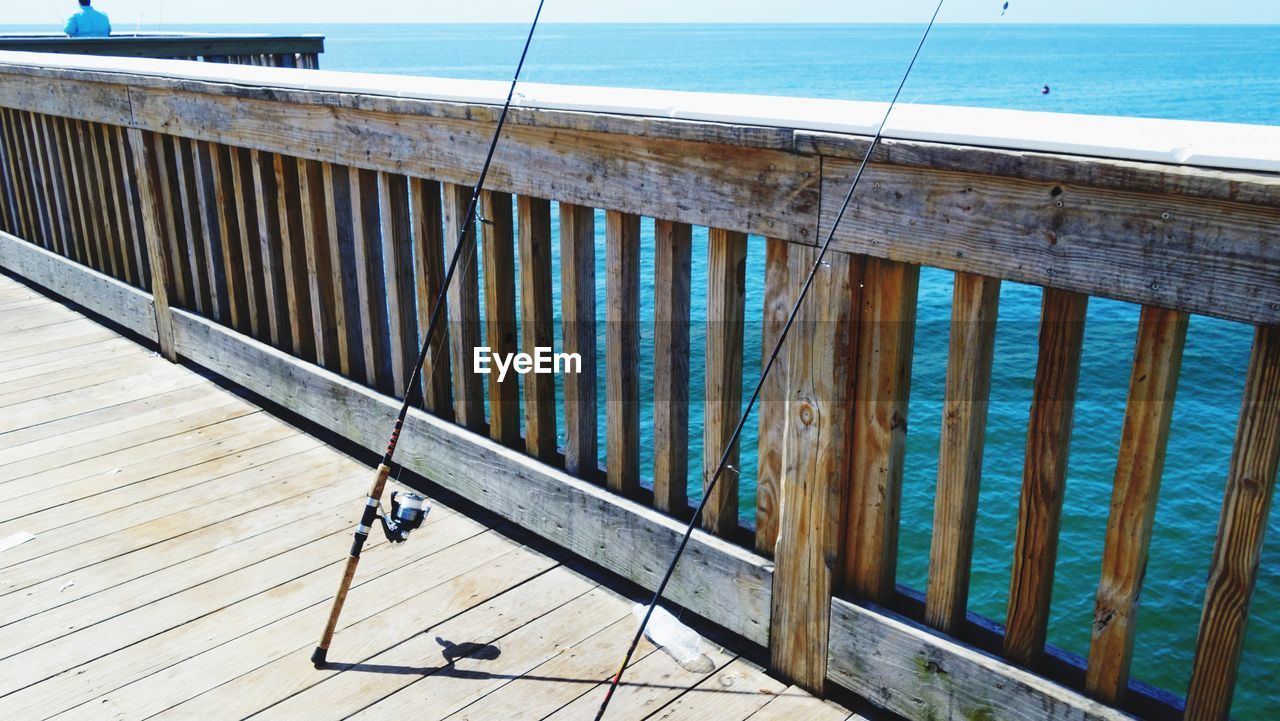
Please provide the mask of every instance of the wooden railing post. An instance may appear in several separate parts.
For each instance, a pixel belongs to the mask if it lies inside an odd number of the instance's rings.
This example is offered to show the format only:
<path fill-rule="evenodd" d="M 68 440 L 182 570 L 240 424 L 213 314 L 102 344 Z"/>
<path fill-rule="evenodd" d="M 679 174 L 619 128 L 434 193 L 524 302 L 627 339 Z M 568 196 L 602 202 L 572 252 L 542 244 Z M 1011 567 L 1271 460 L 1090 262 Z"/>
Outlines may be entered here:
<path fill-rule="evenodd" d="M 770 633 L 771 666 L 773 670 L 805 689 L 821 693 L 826 679 L 831 594 L 842 563 L 841 515 L 848 483 L 848 432 L 851 423 L 850 386 L 851 334 L 849 320 L 861 269 L 861 258 L 831 252 L 829 262 L 820 267 L 784 349 L 786 360 L 785 440 L 782 452 Z M 771 255 L 771 262 L 788 262 L 790 295 L 798 292 L 818 251 L 798 244 L 786 254 Z"/>
<path fill-rule="evenodd" d="M 1244 388 L 1241 411 L 1227 481 L 1197 641 L 1194 663 L 1188 691 L 1185 718 L 1189 721 L 1215 721 L 1228 718 L 1241 655 L 1250 602 L 1257 579 L 1264 535 L 1280 466 L 1280 326 L 1259 326 L 1256 330 Z"/>
<path fill-rule="evenodd" d="M 165 250 L 169 245 L 162 240 L 161 233 L 164 226 L 157 190 L 159 183 L 153 147 L 140 129 L 130 128 L 127 133 L 132 155 L 134 172 L 143 221 L 142 230 L 148 253 L 149 269 L 152 281 L 151 285 L 157 328 L 157 342 L 163 355 L 171 361 L 176 361 L 169 305 L 169 294 L 170 282 L 167 271 L 168 266 Z"/>

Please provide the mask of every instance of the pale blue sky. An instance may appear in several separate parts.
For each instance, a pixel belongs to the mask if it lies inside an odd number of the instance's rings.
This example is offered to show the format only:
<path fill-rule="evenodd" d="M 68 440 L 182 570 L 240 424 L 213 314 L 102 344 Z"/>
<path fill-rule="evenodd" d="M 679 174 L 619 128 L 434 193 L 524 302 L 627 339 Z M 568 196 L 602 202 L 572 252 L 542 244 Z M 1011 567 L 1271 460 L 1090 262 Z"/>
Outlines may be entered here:
<path fill-rule="evenodd" d="M 180 0 L 98 0 L 94 4 L 111 15 L 117 29 L 132 29 L 141 21 L 144 27 L 154 29 L 158 24 L 197 23 L 494 22 L 528 22 L 537 0 L 488 0 L 478 3 L 427 0 L 215 0 L 211 2 Z M 916 22 L 925 20 L 933 7 L 933 0 L 890 0 L 872 3 L 865 0 L 628 0 L 622 2 L 594 0 L 548 0 L 543 20 L 549 22 Z M 1280 3 L 1275 0 L 1233 0 L 1229 2 L 1174 0 L 1012 0 L 1004 22 L 1063 23 L 1253 23 L 1280 24 Z M 52 24 L 75 10 L 75 0 L 9 0 L 0 7 L 0 24 Z M 999 16 L 1002 0 L 947 0 L 939 21 L 987 23 Z"/>

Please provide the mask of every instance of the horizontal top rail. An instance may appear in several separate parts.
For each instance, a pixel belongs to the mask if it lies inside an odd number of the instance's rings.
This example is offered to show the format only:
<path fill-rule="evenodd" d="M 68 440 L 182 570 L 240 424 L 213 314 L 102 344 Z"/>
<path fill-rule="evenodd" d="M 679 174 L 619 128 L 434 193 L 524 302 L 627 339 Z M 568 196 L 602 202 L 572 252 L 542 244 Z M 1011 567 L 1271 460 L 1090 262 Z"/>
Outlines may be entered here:
<path fill-rule="evenodd" d="M 18 34 L 0 35 L 0 50 L 102 56 L 125 56 L 135 58 L 165 58 L 199 56 L 220 56 L 293 53 L 314 54 L 324 52 L 324 37 L 319 35 L 284 36 L 265 34 L 148 33 L 144 34 L 114 34 L 109 37 L 68 37 L 52 34 Z"/>
<path fill-rule="evenodd" d="M 904 108 L 888 139 L 877 147 L 867 184 L 836 233 L 833 249 L 1252 323 L 1280 324 L 1280 245 L 1272 240 L 1280 223 L 1280 173 L 1257 169 L 1280 166 L 1280 128 L 1161 120 L 1046 115 L 997 110 Z M 868 147 L 862 117 L 876 104 L 525 84 L 490 176 L 490 189 L 814 245 L 826 236 L 855 164 Z M 0 89 L 9 107 L 372 170 L 469 185 L 477 175 L 499 107 L 494 83 L 123 58 L 0 52 Z M 849 111 L 844 133 L 831 131 L 841 108 Z M 996 135 L 1011 124 L 1026 128 L 1022 138 Z M 1192 161 L 1242 165 L 1230 170 L 1192 166 Z M 1047 151 L 1048 147 L 1087 149 L 1096 156 Z"/>
<path fill-rule="evenodd" d="M 1280 172 L 1280 127 L 1217 122 L 1089 115 L 986 108 L 911 104 L 897 106 L 885 128 L 885 139 L 908 140 L 1234 170 Z M 885 103 L 797 97 L 525 83 L 520 84 L 512 104 L 518 108 L 596 113 L 852 135 L 873 135 L 884 112 Z M 251 66 L 224 68 L 187 67 L 133 58 L 35 58 L 0 52 L 0 63 L 154 76 L 173 81 L 187 80 L 470 104 L 501 105 L 508 91 L 506 82 L 348 72 L 327 70 L 300 75 L 279 69 Z M 310 42 L 322 45 L 322 36 L 258 38 L 207 38 L 208 42 Z M 0 50 L 21 50 L 0 37 Z M 163 43 L 165 38 L 139 38 L 149 43 Z"/>

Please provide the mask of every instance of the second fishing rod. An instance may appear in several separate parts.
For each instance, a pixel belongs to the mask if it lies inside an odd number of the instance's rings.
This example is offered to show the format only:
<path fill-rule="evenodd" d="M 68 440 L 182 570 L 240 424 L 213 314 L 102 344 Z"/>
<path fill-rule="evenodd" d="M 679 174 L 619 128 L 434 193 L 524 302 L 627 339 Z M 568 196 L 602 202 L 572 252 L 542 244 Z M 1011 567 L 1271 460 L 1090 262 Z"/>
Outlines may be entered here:
<path fill-rule="evenodd" d="M 772 371 L 834 239 L 838 227 L 849 207 L 873 153 L 881 139 L 890 114 L 895 106 L 941 10 L 945 0 L 939 0 L 916 46 L 913 54 L 881 119 L 850 184 L 849 188 L 813 263 L 808 272 L 746 406 L 722 452 L 715 471 L 704 488 L 702 498 L 695 510 L 635 633 L 616 674 L 612 678 L 594 720 L 601 721 L 665 591 L 717 484 L 729 466 L 730 458 L 753 411 L 768 377 Z"/>
<path fill-rule="evenodd" d="M 503 130 L 520 76 L 546 0 L 539 0 L 480 172 L 472 191 L 465 215 L 459 227 L 459 236 L 433 306 L 419 353 L 405 386 L 405 395 L 392 429 L 387 447 L 376 471 L 330 611 L 324 630 L 311 658 L 316 669 L 324 666 L 346 597 L 350 589 L 363 547 L 375 521 L 379 521 L 389 540 L 394 543 L 402 542 L 424 522 L 427 511 L 424 497 L 416 493 L 392 494 L 390 512 L 381 511 L 381 501 L 392 466 L 400 435 L 416 393 L 436 332 L 442 321 L 446 295 L 462 258 L 470 248 L 470 242 L 480 233 L 468 233 L 477 219 L 478 203 Z M 433 373 L 438 364 L 432 363 Z"/>

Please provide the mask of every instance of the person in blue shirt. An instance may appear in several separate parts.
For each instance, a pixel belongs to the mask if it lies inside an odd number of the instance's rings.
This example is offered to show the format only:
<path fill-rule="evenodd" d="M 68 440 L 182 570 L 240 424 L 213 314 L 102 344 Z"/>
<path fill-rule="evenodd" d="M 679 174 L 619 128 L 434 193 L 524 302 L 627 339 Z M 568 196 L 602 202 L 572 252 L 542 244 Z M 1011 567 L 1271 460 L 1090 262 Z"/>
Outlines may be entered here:
<path fill-rule="evenodd" d="M 111 26 L 107 15 L 95 9 L 90 6 L 91 0 L 79 0 L 80 8 L 78 12 L 70 16 L 63 30 L 69 37 L 108 37 L 111 32 Z"/>

